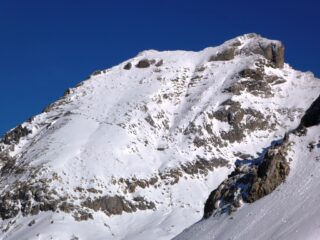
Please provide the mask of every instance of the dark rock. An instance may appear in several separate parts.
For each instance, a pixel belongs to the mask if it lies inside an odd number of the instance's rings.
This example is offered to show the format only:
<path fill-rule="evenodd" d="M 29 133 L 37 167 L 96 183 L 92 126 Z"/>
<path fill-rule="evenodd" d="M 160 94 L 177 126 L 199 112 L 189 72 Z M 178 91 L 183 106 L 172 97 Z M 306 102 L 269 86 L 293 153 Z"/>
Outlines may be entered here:
<path fill-rule="evenodd" d="M 2 140 L 3 143 L 9 145 L 13 143 L 15 144 L 19 143 L 20 139 L 23 137 L 27 136 L 29 134 L 33 132 L 26 127 L 22 127 L 22 125 L 19 125 L 19 126 L 7 133 Z"/>
<path fill-rule="evenodd" d="M 231 126 L 231 130 L 227 132 L 222 131 L 220 135 L 222 139 L 227 140 L 232 143 L 235 142 L 240 142 L 245 136 L 245 132 L 251 132 L 257 130 L 257 129 L 262 130 L 266 129 L 270 127 L 268 123 L 268 118 L 264 116 L 261 112 L 250 108 L 245 109 L 241 108 L 241 104 L 230 99 L 221 104 L 221 108 L 215 112 L 210 114 L 209 118 L 215 118 L 219 121 L 226 122 Z M 196 146 L 202 146 L 206 143 L 199 139 L 196 138 L 197 142 L 195 142 Z"/>
<path fill-rule="evenodd" d="M 163 65 L 163 60 L 162 59 L 158 61 L 155 65 L 157 67 L 159 67 Z"/>
<path fill-rule="evenodd" d="M 182 170 L 187 174 L 192 175 L 200 174 L 207 175 L 209 171 L 213 171 L 215 168 L 228 166 L 228 161 L 224 159 L 217 159 L 215 158 L 208 160 L 199 156 L 197 156 L 197 160 L 193 162 L 182 165 L 181 166 Z"/>
<path fill-rule="evenodd" d="M 95 76 L 99 75 L 103 73 L 103 71 L 99 70 L 94 71 L 91 75 L 91 76 Z"/>
<path fill-rule="evenodd" d="M 239 75 L 241 76 L 239 77 L 246 78 L 250 78 L 256 80 L 261 80 L 263 79 L 265 75 L 263 71 L 259 69 L 245 69 L 241 71 L 240 71 Z"/>
<path fill-rule="evenodd" d="M 37 222 L 33 219 L 28 225 L 30 227 L 36 223 Z"/>
<path fill-rule="evenodd" d="M 139 61 L 136 65 L 137 68 L 148 68 L 151 64 L 150 60 L 146 59 L 143 59 Z"/>
<path fill-rule="evenodd" d="M 126 70 L 130 70 L 132 66 L 131 62 L 127 62 L 129 63 L 125 64 L 124 69 Z"/>
<path fill-rule="evenodd" d="M 227 213 L 231 213 L 240 207 L 240 201 L 251 203 L 265 196 L 275 190 L 280 184 L 284 182 L 290 170 L 288 161 L 286 161 L 286 154 L 288 146 L 288 142 L 286 138 L 280 143 L 272 145 L 266 152 L 262 154 L 262 158 L 245 162 L 239 162 L 235 169 L 228 177 L 228 178 L 221 183 L 218 188 L 211 192 L 205 204 L 204 211 L 204 218 L 207 218 L 214 214 Z"/>
<path fill-rule="evenodd" d="M 145 200 L 137 199 L 135 200 L 136 204 L 130 202 L 126 200 L 122 197 L 115 195 L 117 196 L 106 196 L 94 199 L 95 200 L 89 199 L 87 200 L 82 203 L 82 206 L 92 209 L 95 211 L 102 211 L 109 215 L 119 215 L 123 213 L 121 212 L 131 212 L 136 211 L 137 208 L 141 210 L 149 209 L 153 209 L 155 206 L 154 204 L 149 202 Z"/>
<path fill-rule="evenodd" d="M 83 206 L 93 209 L 95 211 L 99 211 L 99 210 L 107 212 L 109 214 L 117 215 L 122 213 L 124 211 L 128 212 L 132 212 L 132 211 L 128 206 L 126 201 L 122 198 L 118 196 L 108 197 L 110 196 L 104 196 L 106 197 L 102 197 L 92 200 L 87 200 L 83 202 Z"/>
<path fill-rule="evenodd" d="M 254 176 L 253 182 L 247 193 L 247 197 L 245 197 L 245 201 L 249 202 L 253 202 L 269 194 L 278 186 L 283 182 L 284 182 L 286 177 L 289 173 L 289 165 L 286 159 L 286 149 L 282 147 L 280 148 L 276 147 L 268 150 L 264 159 L 258 168 L 256 177 Z"/>
<path fill-rule="evenodd" d="M 170 169 L 163 172 L 159 173 L 161 180 L 163 180 L 172 185 L 178 183 L 181 177 L 182 177 L 182 173 L 180 169 L 176 168 L 178 169 Z"/>
<path fill-rule="evenodd" d="M 217 54 L 210 57 L 209 62 L 214 61 L 225 61 L 232 60 L 234 58 L 235 54 L 235 48 L 231 47 L 227 48 L 221 52 L 217 53 Z"/>
<path fill-rule="evenodd" d="M 269 41 L 265 42 L 263 39 L 257 39 L 257 43 L 253 46 L 250 46 L 249 51 L 255 54 L 258 54 L 263 56 L 268 60 L 274 64 L 276 68 L 283 68 L 284 64 L 284 47 L 282 43 Z"/>
<path fill-rule="evenodd" d="M 73 212 L 75 209 L 75 207 L 72 203 L 64 202 L 63 203 L 59 205 L 59 209 L 64 212 L 67 213 Z"/>
<path fill-rule="evenodd" d="M 156 128 L 156 124 L 153 119 L 149 114 L 145 119 L 152 127 Z"/>
<path fill-rule="evenodd" d="M 7 175 L 15 171 L 15 165 L 16 161 L 15 158 L 10 157 L 8 154 L 0 153 L 0 160 L 3 166 L 0 171 L 1 172 L 1 176 Z"/>
<path fill-rule="evenodd" d="M 94 219 L 93 218 L 92 214 L 82 210 L 80 210 L 76 212 L 73 215 L 74 219 L 77 221 L 86 221 L 90 219 Z"/>
<path fill-rule="evenodd" d="M 320 95 L 311 105 L 305 113 L 301 120 L 300 124 L 298 129 L 306 128 L 314 126 L 320 124 Z"/>

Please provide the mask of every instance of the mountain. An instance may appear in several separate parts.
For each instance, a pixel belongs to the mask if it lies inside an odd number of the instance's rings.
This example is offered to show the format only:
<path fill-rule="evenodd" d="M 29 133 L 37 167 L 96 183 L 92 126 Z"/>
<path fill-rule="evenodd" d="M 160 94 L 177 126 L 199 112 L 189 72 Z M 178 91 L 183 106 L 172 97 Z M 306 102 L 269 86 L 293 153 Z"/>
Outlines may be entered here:
<path fill-rule="evenodd" d="M 149 50 L 110 69 L 95 72 L 87 79 L 74 88 L 68 89 L 63 97 L 49 106 L 40 114 L 23 123 L 5 134 L 0 143 L 0 217 L 1 239 L 171 239 L 206 215 L 204 219 L 184 232 L 177 239 L 193 239 L 201 233 L 203 238 L 221 233 L 211 231 L 238 231 L 244 220 L 246 225 L 258 227 L 259 221 L 251 216 L 261 213 L 271 216 L 277 209 L 282 199 L 288 199 L 293 188 L 297 191 L 302 178 L 309 175 L 309 166 L 316 176 L 316 160 L 300 169 L 297 157 L 309 157 L 309 150 L 304 148 L 310 139 L 316 137 L 317 130 L 307 112 L 315 112 L 309 108 L 320 94 L 320 82 L 312 73 L 296 71 L 284 62 L 284 47 L 281 42 L 266 39 L 256 34 L 247 34 L 228 41 L 217 47 L 210 47 L 198 52 Z M 212 202 L 212 194 L 217 188 L 234 189 L 242 175 L 256 173 L 247 183 L 250 188 L 239 188 L 238 194 L 229 195 L 229 201 Z M 290 143 L 290 148 L 283 159 L 274 152 Z M 302 136 L 293 135 L 299 125 L 312 129 Z M 252 198 L 244 198 L 258 178 L 260 179 Z M 278 180 L 268 185 L 263 184 L 271 178 L 263 178 L 264 171 Z M 310 196 L 315 203 L 317 195 L 302 189 L 299 194 Z M 274 159 L 278 158 L 275 169 L 282 169 L 280 173 L 272 170 Z M 319 153 L 316 143 L 310 155 Z M 281 223 L 273 226 L 281 231 Z M 290 179 L 295 179 L 296 183 L 288 184 Z M 228 183 L 226 188 L 221 187 L 222 182 Z M 253 235 L 252 228 L 247 227 L 249 233 Z M 307 206 L 308 214 L 314 213 Z M 269 203 L 269 209 L 261 207 Z M 291 188 L 281 191 L 286 185 Z M 231 212 L 234 219 L 229 221 Z M 270 218 L 269 225 L 275 219 Z M 238 238 L 230 233 L 231 238 Z"/>

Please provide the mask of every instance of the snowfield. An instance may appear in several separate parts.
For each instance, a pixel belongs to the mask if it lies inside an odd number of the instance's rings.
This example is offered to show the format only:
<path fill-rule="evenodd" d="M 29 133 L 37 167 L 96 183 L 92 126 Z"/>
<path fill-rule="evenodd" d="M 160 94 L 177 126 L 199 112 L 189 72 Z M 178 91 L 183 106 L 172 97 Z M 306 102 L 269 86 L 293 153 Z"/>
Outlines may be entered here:
<path fill-rule="evenodd" d="M 290 174 L 286 182 L 271 194 L 252 204 L 245 204 L 231 216 L 223 215 L 202 222 L 204 204 L 209 195 L 232 171 L 236 161 L 255 158 L 274 140 L 283 137 L 285 133 L 296 128 L 305 112 L 320 93 L 320 81 L 309 72 L 305 73 L 293 69 L 286 63 L 281 63 L 281 43 L 252 34 L 247 34 L 228 41 L 217 47 L 209 47 L 199 52 L 150 50 L 112 68 L 96 72 L 76 87 L 68 90 L 64 96 L 41 113 L 7 134 L 0 143 L 0 240 L 48 240 L 120 239 L 125 240 L 154 239 L 160 240 L 175 239 L 315 239 L 320 233 L 320 218 L 318 205 L 320 194 L 317 190 L 319 182 L 319 146 L 309 152 L 307 146 L 310 141 L 319 141 L 319 127 L 311 127 L 305 137 L 291 137 L 293 143 L 291 152 Z"/>
<path fill-rule="evenodd" d="M 289 153 L 289 158 L 293 159 L 290 165 L 291 170 L 286 182 L 269 195 L 251 204 L 247 204 L 243 206 L 237 211 L 229 215 L 216 216 L 199 222 L 194 225 L 175 238 L 175 240 L 201 239 L 205 240 L 220 239 L 228 239 L 233 240 L 244 239 L 248 239 L 271 240 L 269 239 L 298 240 L 302 239 L 309 240 L 319 239 L 320 233 L 320 210 L 319 206 L 320 196 L 320 183 L 319 179 L 320 165 L 320 126 L 316 126 L 308 129 L 307 135 L 299 137 L 294 135 L 289 136 L 293 144 Z M 314 149 L 309 150 L 309 144 L 314 142 L 318 144 Z"/>

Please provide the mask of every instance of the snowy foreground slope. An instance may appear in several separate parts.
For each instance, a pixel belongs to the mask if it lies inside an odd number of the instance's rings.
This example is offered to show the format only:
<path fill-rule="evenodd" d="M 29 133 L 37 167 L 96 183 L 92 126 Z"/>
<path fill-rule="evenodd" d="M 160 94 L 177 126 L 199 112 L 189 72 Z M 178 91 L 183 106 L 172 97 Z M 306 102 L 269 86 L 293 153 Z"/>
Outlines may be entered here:
<path fill-rule="evenodd" d="M 297 71 L 284 62 L 284 48 L 280 42 L 265 39 L 255 34 L 248 34 L 228 41 L 218 47 L 205 49 L 199 52 L 173 51 L 168 52 L 146 51 L 133 58 L 110 69 L 96 72 L 76 87 L 68 90 L 63 98 L 52 104 L 41 113 L 6 134 L 0 144 L 0 215 L 1 239 L 171 239 L 185 229 L 202 218 L 204 205 L 210 193 L 233 171 L 236 162 L 258 158 L 265 149 L 275 140 L 282 139 L 286 133 L 296 128 L 305 112 L 320 94 L 320 81 L 311 74 Z M 236 233 L 240 229 L 246 234 L 254 234 L 249 226 L 256 224 L 265 224 L 258 216 L 268 215 L 263 221 L 274 222 L 271 211 L 281 214 L 280 205 L 266 199 L 290 199 L 290 188 L 300 192 L 302 199 L 306 193 L 315 204 L 317 196 L 316 191 L 308 193 L 317 186 L 305 181 L 306 188 L 297 188 L 305 182 L 297 180 L 315 173 L 310 183 L 317 178 L 316 172 L 318 166 L 315 161 L 305 165 L 297 160 L 305 155 L 316 154 L 318 150 L 310 153 L 301 146 L 316 136 L 317 130 L 315 126 L 306 136 L 297 139 L 296 150 L 300 155 L 292 155 L 291 170 L 287 181 L 296 181 L 290 185 L 283 184 L 273 193 L 252 204 L 244 205 L 239 208 L 233 220 L 227 214 L 198 223 L 178 239 L 193 239 L 200 233 L 205 240 L 207 227 L 214 229 L 216 223 L 221 232 L 207 232 L 221 237 L 216 239 L 225 239 L 243 235 L 219 235 L 232 224 Z M 295 212 L 282 214 L 285 224 Z M 292 223 L 286 230 L 296 229 Z M 303 172 L 311 167 L 311 174 Z M 301 205 L 309 210 L 308 203 Z M 282 224 L 272 226 L 281 229 Z M 256 215 L 255 211 L 265 211 Z M 304 211 L 296 206 L 297 211 Z"/>
<path fill-rule="evenodd" d="M 205 240 L 218 239 L 230 239 L 234 240 L 239 239 L 282 239 L 286 240 L 301 239 L 319 239 L 320 233 L 320 209 L 319 205 L 320 197 L 320 175 L 319 177 L 320 168 L 320 96 L 317 103 L 318 107 L 317 117 L 318 121 L 318 125 L 309 127 L 304 134 L 299 133 L 290 134 L 288 140 L 290 146 L 287 157 L 290 161 L 290 173 L 285 182 L 275 191 L 263 198 L 251 204 L 244 205 L 235 212 L 231 214 L 227 214 L 217 215 L 206 220 L 202 220 L 191 227 L 175 238 L 176 240 L 201 239 Z"/>

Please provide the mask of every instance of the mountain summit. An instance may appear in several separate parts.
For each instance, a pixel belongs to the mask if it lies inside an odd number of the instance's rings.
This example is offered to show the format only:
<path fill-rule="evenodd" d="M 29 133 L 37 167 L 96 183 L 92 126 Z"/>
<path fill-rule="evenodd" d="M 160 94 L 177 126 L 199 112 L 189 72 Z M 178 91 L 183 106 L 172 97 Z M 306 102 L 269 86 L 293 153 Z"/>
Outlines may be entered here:
<path fill-rule="evenodd" d="M 256 34 L 247 34 L 228 41 L 217 47 L 210 47 L 198 52 L 149 50 L 110 69 L 95 72 L 87 79 L 74 88 L 68 89 L 63 97 L 49 106 L 41 113 L 8 132 L 2 139 L 0 145 L 0 215 L 1 239 L 171 239 L 192 224 L 205 217 L 199 224 L 209 225 L 213 230 L 217 221 L 225 232 L 231 224 L 236 231 L 244 214 L 256 214 L 252 210 L 260 207 L 257 203 L 273 201 L 267 212 L 259 212 L 261 218 L 272 214 L 272 206 L 286 198 L 273 191 L 286 182 L 294 178 L 296 171 L 302 177 L 309 178 L 309 173 L 304 171 L 309 165 L 300 171 L 295 167 L 301 163 L 293 156 L 293 152 L 301 151 L 302 156 L 307 157 L 309 153 L 304 144 L 314 138 L 319 139 L 319 130 L 301 137 L 291 134 L 300 124 L 299 133 L 308 126 L 301 125 L 301 119 L 311 119 L 304 116 L 311 105 L 320 94 L 320 82 L 312 73 L 296 71 L 284 62 L 284 47 L 281 42 L 266 39 Z M 258 172 L 259 183 L 252 189 L 254 177 L 245 183 L 250 185 L 251 189 L 237 188 L 242 175 L 254 172 Z M 298 146 L 275 161 L 273 156 L 283 148 L 285 144 L 290 145 L 291 139 Z M 201 226 L 197 225 L 181 235 L 178 239 L 194 239 Z M 239 213 L 238 226 L 226 219 L 232 212 Z M 233 195 L 215 196 L 217 188 L 228 190 Z M 266 186 L 265 174 L 279 180 Z M 312 154 L 319 154 L 319 148 L 315 142 Z M 313 161 L 310 166 L 315 170 L 319 167 Z M 247 216 L 245 224 L 253 224 Z M 296 194 L 308 194 L 306 189 Z M 315 198 L 320 197 L 320 193 L 313 192 Z M 281 172 L 273 171 L 282 168 Z"/>

